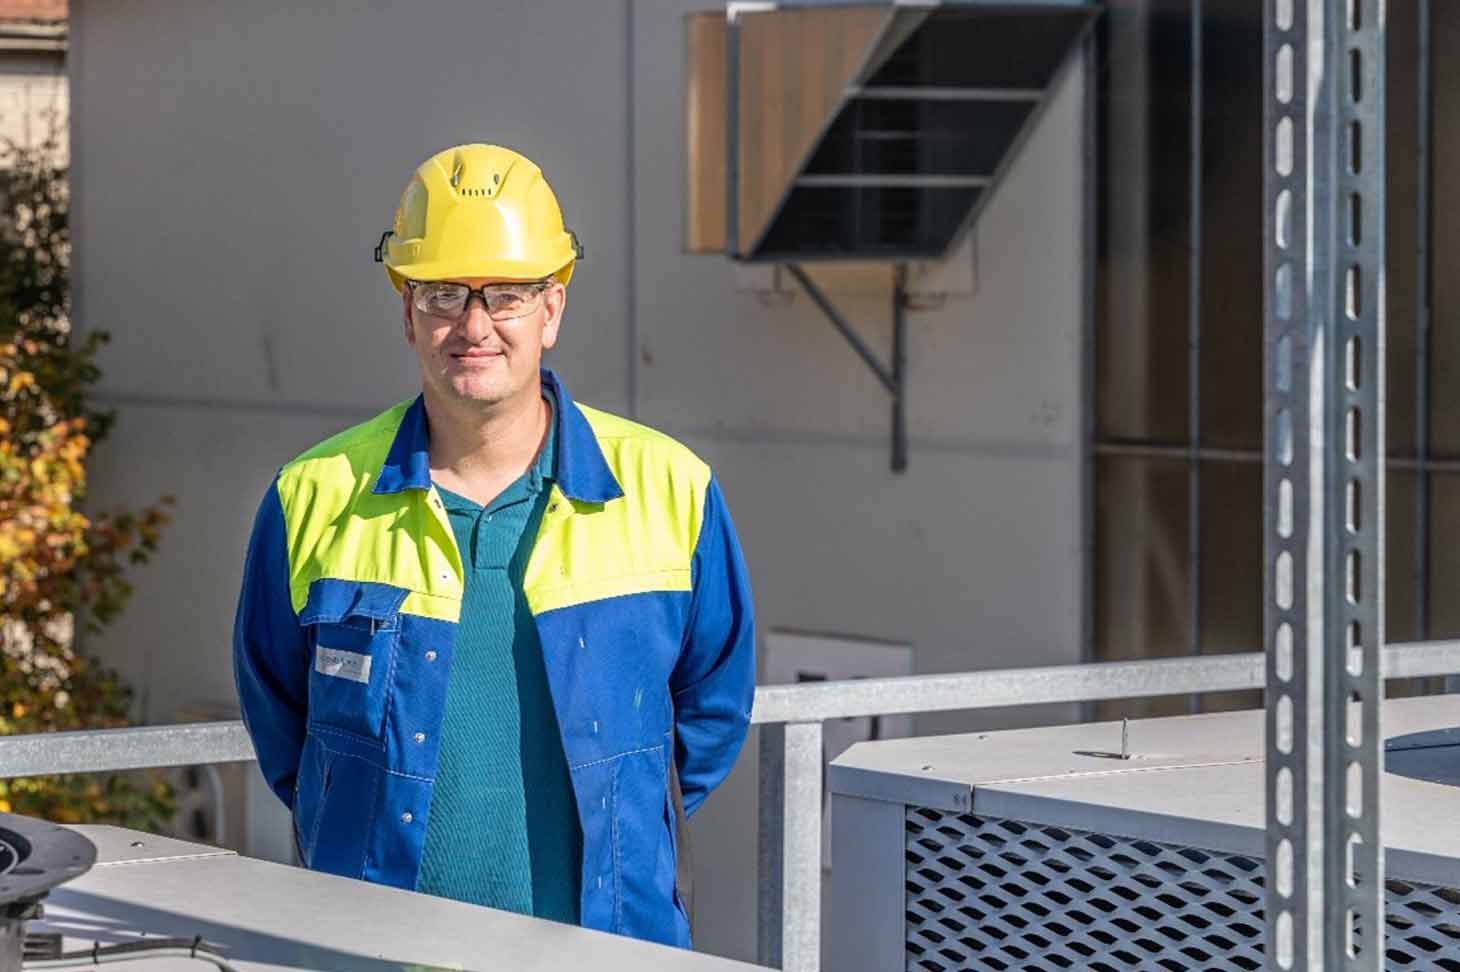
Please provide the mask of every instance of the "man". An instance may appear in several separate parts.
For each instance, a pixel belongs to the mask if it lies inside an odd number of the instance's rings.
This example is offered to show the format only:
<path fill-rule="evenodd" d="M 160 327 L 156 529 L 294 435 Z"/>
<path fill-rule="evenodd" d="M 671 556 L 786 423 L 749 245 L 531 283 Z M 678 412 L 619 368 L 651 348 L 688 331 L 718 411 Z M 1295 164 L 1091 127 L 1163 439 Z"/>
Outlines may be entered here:
<path fill-rule="evenodd" d="M 581 253 L 539 168 L 499 146 L 462 145 L 440 153 L 419 166 L 375 255 L 402 296 L 404 336 L 419 362 L 423 394 L 313 448 L 282 468 L 260 505 L 250 542 L 235 630 L 235 673 L 244 716 L 267 781 L 291 810 L 300 856 L 312 868 L 682 946 L 689 945 L 687 907 L 676 887 L 680 816 L 693 813 L 730 770 L 747 732 L 754 679 L 752 606 L 745 566 L 719 487 L 706 465 L 675 441 L 634 423 L 577 404 L 540 357 L 558 341 L 569 281 Z"/>

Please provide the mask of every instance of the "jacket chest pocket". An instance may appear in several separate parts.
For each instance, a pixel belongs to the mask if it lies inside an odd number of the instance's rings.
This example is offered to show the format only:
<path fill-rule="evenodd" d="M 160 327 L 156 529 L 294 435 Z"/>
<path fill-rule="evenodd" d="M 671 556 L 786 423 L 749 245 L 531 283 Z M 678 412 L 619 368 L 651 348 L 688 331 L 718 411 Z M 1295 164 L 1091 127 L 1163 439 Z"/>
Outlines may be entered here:
<path fill-rule="evenodd" d="M 308 627 L 311 650 L 308 696 L 308 724 L 327 731 L 341 731 L 373 740 L 381 740 L 394 658 L 400 634 L 400 605 L 407 592 L 385 585 L 324 579 L 315 582 L 299 622 Z"/>

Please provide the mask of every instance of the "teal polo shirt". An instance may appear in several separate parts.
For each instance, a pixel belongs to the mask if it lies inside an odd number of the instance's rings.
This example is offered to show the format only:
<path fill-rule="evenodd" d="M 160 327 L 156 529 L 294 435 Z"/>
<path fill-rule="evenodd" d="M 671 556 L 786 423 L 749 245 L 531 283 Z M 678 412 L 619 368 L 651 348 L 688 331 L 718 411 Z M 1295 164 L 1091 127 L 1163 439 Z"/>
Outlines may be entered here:
<path fill-rule="evenodd" d="M 572 786 L 548 683 L 538 631 L 522 590 L 522 581 L 555 474 L 556 424 L 550 421 L 548 438 L 535 465 L 486 506 L 437 486 L 463 559 L 466 581 L 446 702 L 437 772 L 416 890 L 430 894 L 569 923 L 579 920 L 582 838 Z"/>

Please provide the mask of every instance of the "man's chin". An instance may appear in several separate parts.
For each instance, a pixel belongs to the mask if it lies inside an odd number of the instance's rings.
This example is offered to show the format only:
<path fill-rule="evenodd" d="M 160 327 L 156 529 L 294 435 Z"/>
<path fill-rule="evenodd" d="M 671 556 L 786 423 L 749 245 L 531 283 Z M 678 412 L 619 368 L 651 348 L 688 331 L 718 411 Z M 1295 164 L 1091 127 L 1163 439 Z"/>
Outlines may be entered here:
<path fill-rule="evenodd" d="M 502 381 L 487 381 L 477 377 L 455 377 L 447 382 L 450 394 L 459 401 L 485 407 L 496 405 L 511 398 L 515 390 Z"/>

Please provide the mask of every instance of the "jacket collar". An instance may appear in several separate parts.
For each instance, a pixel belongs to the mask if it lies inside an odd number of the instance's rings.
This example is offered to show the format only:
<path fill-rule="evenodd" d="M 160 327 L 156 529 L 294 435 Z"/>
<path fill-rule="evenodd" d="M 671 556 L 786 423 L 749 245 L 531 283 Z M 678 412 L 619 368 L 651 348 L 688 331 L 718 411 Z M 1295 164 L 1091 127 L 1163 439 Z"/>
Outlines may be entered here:
<path fill-rule="evenodd" d="M 545 389 L 554 395 L 557 405 L 554 411 L 557 445 L 555 478 L 560 490 L 571 500 L 590 503 L 603 503 L 623 496 L 623 490 L 609 468 L 592 428 L 554 372 L 544 367 L 541 377 Z M 397 493 L 410 489 L 426 491 L 431 487 L 428 425 L 423 396 L 418 396 L 405 411 L 390 449 L 378 474 L 373 492 L 379 494 Z"/>

